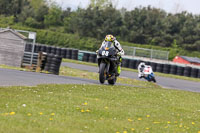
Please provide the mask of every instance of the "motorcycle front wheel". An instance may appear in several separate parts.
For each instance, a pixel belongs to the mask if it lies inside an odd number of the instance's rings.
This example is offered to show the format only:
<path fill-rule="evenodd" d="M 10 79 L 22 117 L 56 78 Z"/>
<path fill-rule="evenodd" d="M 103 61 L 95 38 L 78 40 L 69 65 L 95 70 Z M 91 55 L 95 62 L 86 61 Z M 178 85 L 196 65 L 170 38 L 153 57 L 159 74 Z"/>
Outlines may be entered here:
<path fill-rule="evenodd" d="M 106 68 L 105 70 L 106 64 L 105 63 L 101 63 L 99 69 L 99 80 L 102 85 L 105 81 L 106 77 Z"/>
<path fill-rule="evenodd" d="M 115 77 L 114 79 L 108 80 L 108 82 L 109 84 L 114 85 L 116 82 L 117 78 Z"/>

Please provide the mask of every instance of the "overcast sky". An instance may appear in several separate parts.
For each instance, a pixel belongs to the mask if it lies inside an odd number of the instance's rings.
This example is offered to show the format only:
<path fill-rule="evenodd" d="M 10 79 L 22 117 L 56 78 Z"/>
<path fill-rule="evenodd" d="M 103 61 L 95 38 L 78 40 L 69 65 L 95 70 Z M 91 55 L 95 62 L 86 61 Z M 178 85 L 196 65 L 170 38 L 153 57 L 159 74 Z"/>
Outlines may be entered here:
<path fill-rule="evenodd" d="M 113 1 L 113 5 L 117 7 L 117 9 L 119 9 L 123 7 L 127 9 L 128 10 L 132 10 L 136 7 L 143 6 L 141 7 L 146 7 L 149 5 L 151 5 L 153 7 L 159 8 L 163 9 L 168 12 L 175 13 L 183 11 L 187 11 L 187 12 L 195 14 L 200 15 L 200 0 L 111 0 Z M 72 9 L 76 9 L 78 6 L 82 8 L 85 8 L 89 5 L 90 1 L 91 0 L 54 0 L 64 9 L 67 7 L 71 7 Z"/>

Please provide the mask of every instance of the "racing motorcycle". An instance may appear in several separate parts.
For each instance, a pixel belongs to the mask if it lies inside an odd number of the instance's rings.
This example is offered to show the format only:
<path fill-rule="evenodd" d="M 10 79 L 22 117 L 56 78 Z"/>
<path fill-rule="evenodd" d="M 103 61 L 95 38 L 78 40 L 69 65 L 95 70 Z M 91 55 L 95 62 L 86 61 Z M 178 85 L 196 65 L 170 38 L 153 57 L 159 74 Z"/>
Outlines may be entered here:
<path fill-rule="evenodd" d="M 142 73 L 142 77 L 148 81 L 151 82 L 151 81 L 156 82 L 155 76 L 153 72 L 152 67 L 148 65 L 147 65 L 143 68 Z"/>
<path fill-rule="evenodd" d="M 105 42 L 105 45 L 100 48 L 97 53 L 98 64 L 99 68 L 99 79 L 100 83 L 104 84 L 105 80 L 107 80 L 109 84 L 114 85 L 116 83 L 117 77 L 118 76 L 117 73 L 117 66 L 118 60 L 117 55 L 117 51 L 112 42 Z"/>

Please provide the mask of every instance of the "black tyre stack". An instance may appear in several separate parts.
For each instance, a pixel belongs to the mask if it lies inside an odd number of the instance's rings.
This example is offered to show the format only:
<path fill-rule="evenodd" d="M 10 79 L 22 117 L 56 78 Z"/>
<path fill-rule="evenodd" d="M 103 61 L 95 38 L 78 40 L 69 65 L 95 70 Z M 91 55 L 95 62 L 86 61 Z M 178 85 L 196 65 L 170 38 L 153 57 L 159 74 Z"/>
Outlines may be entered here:
<path fill-rule="evenodd" d="M 41 47 L 40 51 L 43 52 L 47 52 L 47 46 L 45 45 L 41 45 Z"/>
<path fill-rule="evenodd" d="M 171 65 L 170 70 L 170 72 L 168 73 L 176 75 L 177 73 L 177 66 L 175 65 Z"/>
<path fill-rule="evenodd" d="M 142 62 L 145 62 L 141 60 L 136 60 L 136 69 L 137 69 L 139 64 Z"/>
<path fill-rule="evenodd" d="M 56 55 L 56 47 L 52 46 L 51 48 L 51 52 L 49 53 Z"/>
<path fill-rule="evenodd" d="M 25 51 L 28 52 L 32 52 L 32 44 L 26 44 L 25 47 Z"/>
<path fill-rule="evenodd" d="M 200 69 L 198 69 L 197 79 L 198 78 L 200 78 Z"/>
<path fill-rule="evenodd" d="M 72 49 L 67 49 L 66 52 L 66 57 L 67 59 L 71 59 L 72 57 Z"/>
<path fill-rule="evenodd" d="M 79 50 L 75 49 L 72 49 L 71 58 L 71 59 L 76 60 L 78 60 L 78 54 Z"/>
<path fill-rule="evenodd" d="M 191 67 L 185 67 L 184 70 L 183 75 L 189 77 L 190 77 L 191 71 Z"/>
<path fill-rule="evenodd" d="M 61 56 L 61 48 L 58 48 L 57 46 L 56 51 L 56 55 Z"/>
<path fill-rule="evenodd" d="M 158 63 L 156 67 L 156 72 L 164 73 L 163 72 L 163 64 Z"/>
<path fill-rule="evenodd" d="M 46 61 L 46 63 L 44 67 L 44 70 L 49 72 L 53 74 L 59 75 L 59 71 L 62 60 L 62 57 L 52 54 L 47 54 Z"/>
<path fill-rule="evenodd" d="M 163 73 L 169 74 L 170 70 L 170 65 L 168 64 L 164 64 L 163 67 Z"/>
<path fill-rule="evenodd" d="M 89 60 L 88 58 L 89 62 L 94 63 L 98 62 L 97 61 L 97 55 L 94 53 L 90 53 L 89 56 Z"/>
<path fill-rule="evenodd" d="M 127 68 L 136 69 L 136 60 L 130 59 L 129 62 L 129 67 Z"/>
<path fill-rule="evenodd" d="M 91 54 L 87 53 L 84 53 L 83 56 L 83 61 L 88 62 L 89 60 L 89 55 Z"/>
<path fill-rule="evenodd" d="M 47 46 L 46 51 L 49 55 L 51 52 L 51 46 Z"/>
<path fill-rule="evenodd" d="M 156 72 L 157 63 L 153 62 L 150 62 L 150 66 L 151 66 L 154 72 Z"/>
<path fill-rule="evenodd" d="M 130 59 L 125 58 L 123 59 L 122 60 L 122 67 L 124 67 L 128 68 L 129 67 L 129 63 Z"/>
<path fill-rule="evenodd" d="M 61 56 L 62 58 L 66 58 L 66 54 L 67 50 L 66 48 L 61 48 Z"/>
<path fill-rule="evenodd" d="M 191 71 L 191 77 L 196 78 L 198 78 L 199 69 L 195 68 L 192 68 Z"/>
<path fill-rule="evenodd" d="M 182 76 L 183 76 L 184 69 L 185 68 L 181 66 L 177 66 L 177 75 Z"/>

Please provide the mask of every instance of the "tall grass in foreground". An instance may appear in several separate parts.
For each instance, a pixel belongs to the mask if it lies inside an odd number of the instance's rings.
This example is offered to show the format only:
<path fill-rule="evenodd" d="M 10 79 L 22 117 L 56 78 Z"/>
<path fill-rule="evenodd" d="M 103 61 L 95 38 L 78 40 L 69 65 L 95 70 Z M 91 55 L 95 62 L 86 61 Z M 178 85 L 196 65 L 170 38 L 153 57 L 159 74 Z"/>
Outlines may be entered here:
<path fill-rule="evenodd" d="M 0 132 L 29 133 L 41 132 L 56 133 L 110 133 L 144 133 L 148 132 L 155 133 L 200 133 L 200 94 L 190 92 L 164 89 L 157 86 L 140 88 L 127 86 L 92 85 L 40 85 L 35 87 L 0 87 Z"/>

